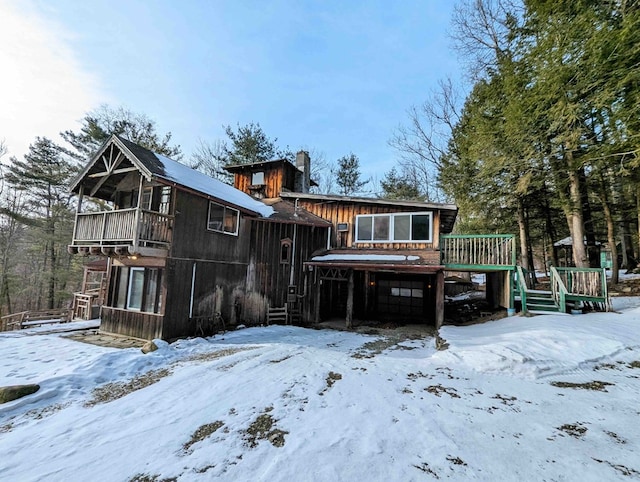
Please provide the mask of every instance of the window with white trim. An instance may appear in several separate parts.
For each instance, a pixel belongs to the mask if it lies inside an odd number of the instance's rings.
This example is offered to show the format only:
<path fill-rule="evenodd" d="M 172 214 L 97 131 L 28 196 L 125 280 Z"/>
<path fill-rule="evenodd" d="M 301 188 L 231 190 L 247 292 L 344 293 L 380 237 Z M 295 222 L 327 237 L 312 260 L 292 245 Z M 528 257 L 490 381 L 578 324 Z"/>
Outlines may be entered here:
<path fill-rule="evenodd" d="M 265 175 L 263 171 L 257 171 L 259 172 L 254 172 L 252 175 L 252 185 L 264 185 L 265 183 Z"/>
<path fill-rule="evenodd" d="M 378 243 L 399 242 L 408 243 L 427 242 L 432 242 L 432 224 L 433 212 L 417 212 L 415 213 L 397 213 L 366 215 L 360 215 L 356 216 L 356 243 Z"/>
<path fill-rule="evenodd" d="M 207 229 L 213 231 L 237 236 L 238 232 L 239 216 L 239 210 L 210 201 L 209 206 Z"/>

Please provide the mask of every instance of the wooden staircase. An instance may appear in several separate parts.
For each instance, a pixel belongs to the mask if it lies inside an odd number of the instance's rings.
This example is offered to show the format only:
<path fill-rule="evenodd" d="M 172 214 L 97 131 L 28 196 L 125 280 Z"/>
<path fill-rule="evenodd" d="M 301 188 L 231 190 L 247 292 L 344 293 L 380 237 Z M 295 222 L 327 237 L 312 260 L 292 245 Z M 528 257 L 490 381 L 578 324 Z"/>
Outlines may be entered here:
<path fill-rule="evenodd" d="M 537 290 L 528 286 L 527 270 L 517 265 L 513 293 L 514 299 L 521 301 L 522 313 L 541 314 L 557 313 L 562 314 L 569 313 L 581 304 L 590 304 L 595 310 L 610 311 L 610 303 L 607 289 L 605 273 L 603 269 L 587 268 L 550 268 L 550 284 L 551 290 Z"/>
<path fill-rule="evenodd" d="M 535 314 L 556 313 L 560 312 L 560 307 L 554 299 L 552 291 L 542 290 L 528 290 L 527 293 L 526 301 L 523 305 L 523 311 Z"/>

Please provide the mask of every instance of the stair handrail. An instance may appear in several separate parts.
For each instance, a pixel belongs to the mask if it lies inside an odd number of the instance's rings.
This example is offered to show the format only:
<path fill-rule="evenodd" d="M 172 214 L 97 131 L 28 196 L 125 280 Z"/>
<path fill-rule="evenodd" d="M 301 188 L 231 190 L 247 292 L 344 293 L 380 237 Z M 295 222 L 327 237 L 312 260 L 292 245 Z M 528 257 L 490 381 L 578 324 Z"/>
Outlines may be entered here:
<path fill-rule="evenodd" d="M 568 291 L 559 273 L 555 267 L 551 265 L 550 270 L 550 282 L 552 294 L 554 300 L 558 306 L 561 313 L 566 313 L 566 298 Z"/>
<path fill-rule="evenodd" d="M 521 301 L 522 313 L 527 313 L 527 296 L 528 288 L 526 283 L 526 279 L 523 268 L 518 265 L 516 266 L 517 272 L 517 287 L 519 291 Z"/>

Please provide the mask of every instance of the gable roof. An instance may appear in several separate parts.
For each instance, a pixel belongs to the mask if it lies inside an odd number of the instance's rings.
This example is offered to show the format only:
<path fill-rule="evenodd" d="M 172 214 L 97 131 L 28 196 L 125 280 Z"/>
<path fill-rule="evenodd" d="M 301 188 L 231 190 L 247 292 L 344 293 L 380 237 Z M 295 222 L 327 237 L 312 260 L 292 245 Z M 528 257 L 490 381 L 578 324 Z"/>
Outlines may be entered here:
<path fill-rule="evenodd" d="M 114 176 L 114 182 L 121 180 L 127 173 L 135 168 L 149 181 L 155 179 L 184 188 L 218 200 L 247 212 L 267 217 L 273 214 L 274 209 L 235 188 L 169 158 L 155 153 L 119 136 L 114 134 L 105 143 L 92 158 L 85 169 L 71 184 L 70 188 L 72 192 L 79 192 L 81 184 L 93 189 L 93 195 L 107 200 L 114 188 L 113 182 L 109 184 L 100 179 L 99 174 L 104 172 L 104 178 Z M 108 162 L 112 162 L 111 172 L 106 166 Z M 117 169 L 121 165 L 128 165 L 128 168 Z M 114 154 L 114 146 L 120 151 Z"/>

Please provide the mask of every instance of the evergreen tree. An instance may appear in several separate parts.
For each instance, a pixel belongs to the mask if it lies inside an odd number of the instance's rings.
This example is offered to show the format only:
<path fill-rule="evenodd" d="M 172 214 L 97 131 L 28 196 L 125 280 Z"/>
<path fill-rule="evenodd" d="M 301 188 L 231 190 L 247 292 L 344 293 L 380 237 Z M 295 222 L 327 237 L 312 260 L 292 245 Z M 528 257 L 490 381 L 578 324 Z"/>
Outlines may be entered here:
<path fill-rule="evenodd" d="M 71 208 L 72 196 L 68 190 L 68 181 L 78 173 L 78 168 L 65 158 L 59 147 L 49 139 L 37 137 L 22 161 L 12 158 L 5 177 L 7 184 L 18 192 L 24 193 L 24 199 L 30 211 L 28 217 L 16 210 L 11 213 L 13 217 L 21 219 L 26 225 L 31 235 L 29 246 L 32 250 L 34 263 L 42 262 L 32 274 L 37 275 L 35 296 L 36 306 L 30 307 L 38 309 L 41 301 L 48 308 L 54 308 L 62 302 L 61 296 L 66 288 L 69 261 L 66 247 L 72 235 L 74 217 Z M 27 287 L 33 289 L 35 283 L 28 283 Z"/>
<path fill-rule="evenodd" d="M 357 156 L 352 153 L 337 160 L 336 182 L 339 194 L 347 196 L 351 196 L 362 192 L 363 187 L 367 185 L 369 180 L 363 181 L 361 178 L 359 160 Z"/>
<path fill-rule="evenodd" d="M 385 178 L 380 182 L 383 192 L 382 190 L 381 198 L 396 200 L 423 200 L 423 195 L 422 195 L 416 178 L 405 173 L 399 174 L 395 167 L 385 174 Z"/>
<path fill-rule="evenodd" d="M 143 114 L 138 114 L 122 107 L 116 109 L 103 105 L 97 109 L 86 114 L 84 118 L 79 132 L 68 130 L 61 133 L 62 138 L 72 147 L 64 152 L 81 161 L 85 161 L 97 151 L 112 134 L 117 134 L 156 153 L 163 155 L 175 160 L 181 160 L 182 156 L 180 146 L 171 145 L 172 134 L 169 132 L 163 135 L 157 133 L 155 121 Z"/>
<path fill-rule="evenodd" d="M 236 131 L 230 126 L 225 126 L 225 132 L 229 139 L 230 144 L 223 144 L 222 149 L 222 157 L 221 161 L 226 165 L 243 164 L 261 162 L 278 159 L 286 159 L 293 163 L 294 157 L 292 152 L 287 148 L 283 150 L 277 146 L 277 138 L 271 139 L 265 134 L 259 123 L 252 122 L 244 126 L 237 125 Z"/>

